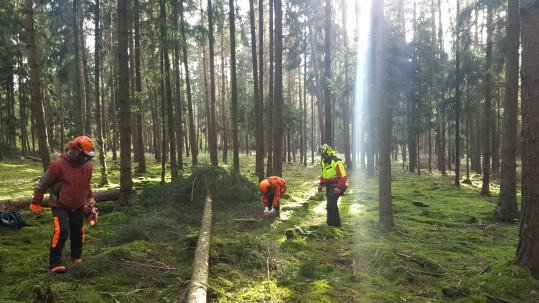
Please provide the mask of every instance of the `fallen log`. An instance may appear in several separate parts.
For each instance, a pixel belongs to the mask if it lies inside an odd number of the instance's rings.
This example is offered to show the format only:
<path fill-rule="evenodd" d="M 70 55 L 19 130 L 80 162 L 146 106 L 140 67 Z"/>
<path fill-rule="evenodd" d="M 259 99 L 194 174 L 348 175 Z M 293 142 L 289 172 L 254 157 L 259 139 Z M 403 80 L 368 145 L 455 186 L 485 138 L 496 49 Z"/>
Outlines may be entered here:
<path fill-rule="evenodd" d="M 93 191 L 94 196 L 97 202 L 102 201 L 110 201 L 117 200 L 120 195 L 120 188 L 115 188 L 113 189 L 99 190 Z M 12 199 L 0 200 L 0 207 L 6 207 L 23 208 L 27 207 L 31 202 L 32 198 L 21 198 L 19 199 Z M 41 204 L 44 208 L 49 206 L 49 196 L 47 195 L 43 200 Z"/>
<path fill-rule="evenodd" d="M 203 216 L 193 263 L 193 269 L 187 297 L 188 299 L 188 303 L 207 303 L 208 264 L 211 234 L 212 216 L 212 200 L 209 192 L 206 197 Z"/>

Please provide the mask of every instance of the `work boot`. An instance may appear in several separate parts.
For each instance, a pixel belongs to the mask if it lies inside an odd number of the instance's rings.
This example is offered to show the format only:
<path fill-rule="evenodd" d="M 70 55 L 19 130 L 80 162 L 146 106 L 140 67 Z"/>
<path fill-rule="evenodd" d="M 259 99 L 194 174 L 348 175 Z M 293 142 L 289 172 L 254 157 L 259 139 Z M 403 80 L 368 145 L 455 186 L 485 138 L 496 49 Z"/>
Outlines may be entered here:
<path fill-rule="evenodd" d="M 80 265 L 82 263 L 82 259 L 80 258 L 76 258 L 78 259 L 73 259 L 72 261 L 73 265 Z"/>
<path fill-rule="evenodd" d="M 65 266 L 60 265 L 55 267 L 54 267 L 50 269 L 50 271 L 51 273 L 62 274 L 66 272 L 66 270 Z"/>

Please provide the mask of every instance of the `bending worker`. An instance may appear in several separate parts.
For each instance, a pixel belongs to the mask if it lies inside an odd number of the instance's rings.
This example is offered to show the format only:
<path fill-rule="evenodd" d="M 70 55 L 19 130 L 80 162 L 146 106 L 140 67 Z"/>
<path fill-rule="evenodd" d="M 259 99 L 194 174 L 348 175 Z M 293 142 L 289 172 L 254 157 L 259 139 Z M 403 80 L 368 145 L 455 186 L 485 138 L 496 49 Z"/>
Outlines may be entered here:
<path fill-rule="evenodd" d="M 92 167 L 89 162 L 95 155 L 93 142 L 88 136 L 80 136 L 69 142 L 69 146 L 59 158 L 49 164 L 46 171 L 37 184 L 30 207 L 32 211 L 42 213 L 43 209 L 40 205 L 47 190 L 50 190 L 50 205 L 53 217 L 54 231 L 50 246 L 49 263 L 49 270 L 54 273 L 64 273 L 66 269 L 62 262 L 62 251 L 68 237 L 70 238 L 71 252 L 71 259 L 74 264 L 80 264 L 84 239 L 83 220 L 88 209 L 95 209 L 95 201 L 91 187 Z M 98 222 L 95 216 L 92 226 Z"/>
<path fill-rule="evenodd" d="M 326 186 L 327 206 L 327 223 L 329 226 L 340 227 L 341 225 L 338 204 L 338 199 L 344 192 L 348 186 L 346 183 L 347 177 L 342 160 L 338 158 L 336 154 L 329 145 L 325 144 L 319 149 L 321 156 L 321 175 L 318 188 L 318 192 L 322 192 L 322 187 Z"/>
<path fill-rule="evenodd" d="M 286 192 L 287 188 L 287 184 L 285 180 L 277 176 L 271 176 L 266 179 L 262 180 L 259 185 L 260 192 L 262 193 L 262 199 L 264 206 L 264 216 L 274 216 L 275 220 L 280 218 L 280 199 L 282 195 Z"/>

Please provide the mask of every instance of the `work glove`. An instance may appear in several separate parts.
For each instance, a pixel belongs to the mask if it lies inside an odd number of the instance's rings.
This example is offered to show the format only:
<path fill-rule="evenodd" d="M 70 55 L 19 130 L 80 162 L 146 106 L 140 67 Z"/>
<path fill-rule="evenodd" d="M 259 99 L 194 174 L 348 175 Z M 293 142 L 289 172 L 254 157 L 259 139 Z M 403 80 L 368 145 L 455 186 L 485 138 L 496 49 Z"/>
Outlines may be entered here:
<path fill-rule="evenodd" d="M 269 208 L 267 207 L 265 207 L 264 210 L 264 214 L 268 213 L 269 212 Z"/>
<path fill-rule="evenodd" d="M 33 213 L 42 213 L 44 212 L 41 206 L 38 204 L 31 203 L 30 206 L 29 206 Z"/>
<path fill-rule="evenodd" d="M 319 182 L 318 188 L 318 192 L 322 192 L 323 185 L 320 183 Z"/>
<path fill-rule="evenodd" d="M 341 188 L 337 187 L 335 187 L 334 190 L 334 194 L 338 196 L 339 196 L 343 193 L 342 192 Z"/>

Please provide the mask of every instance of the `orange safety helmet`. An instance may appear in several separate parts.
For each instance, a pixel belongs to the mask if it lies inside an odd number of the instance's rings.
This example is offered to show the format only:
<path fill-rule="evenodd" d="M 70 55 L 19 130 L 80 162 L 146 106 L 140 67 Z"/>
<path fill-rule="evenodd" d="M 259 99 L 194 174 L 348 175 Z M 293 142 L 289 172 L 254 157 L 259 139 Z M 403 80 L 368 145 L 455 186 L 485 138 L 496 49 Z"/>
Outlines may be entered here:
<path fill-rule="evenodd" d="M 266 179 L 265 179 L 259 183 L 259 189 L 262 194 L 266 194 L 270 188 L 271 186 L 270 182 Z"/>
<path fill-rule="evenodd" d="M 69 144 L 69 147 L 78 149 L 79 151 L 84 152 L 87 156 L 91 157 L 95 157 L 94 146 L 93 141 L 87 136 L 78 136 L 80 137 L 76 137 L 73 141 L 69 141 L 68 146 Z"/>

